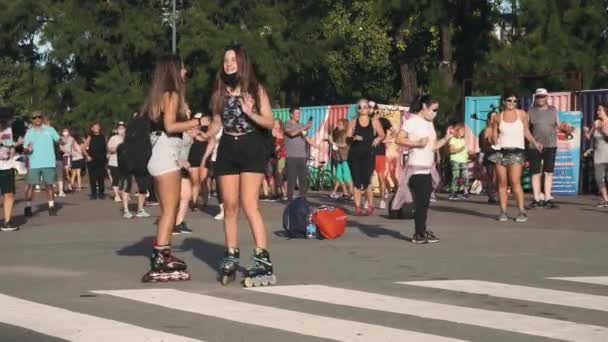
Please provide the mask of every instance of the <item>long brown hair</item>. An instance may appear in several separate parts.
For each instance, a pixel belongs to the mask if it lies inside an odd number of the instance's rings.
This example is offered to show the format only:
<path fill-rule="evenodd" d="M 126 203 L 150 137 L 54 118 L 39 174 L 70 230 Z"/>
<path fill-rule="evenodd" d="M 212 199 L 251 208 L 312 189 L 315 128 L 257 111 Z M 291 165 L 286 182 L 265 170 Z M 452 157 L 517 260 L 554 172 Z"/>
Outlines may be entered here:
<path fill-rule="evenodd" d="M 241 93 L 250 93 L 255 101 L 255 110 L 259 112 L 260 96 L 260 85 L 255 74 L 254 68 L 244 47 L 239 44 L 233 44 L 225 47 L 219 66 L 214 84 L 210 107 L 212 114 L 218 114 L 223 111 L 224 103 L 227 93 L 227 86 L 222 77 L 224 70 L 224 60 L 226 52 L 231 51 L 235 52 L 238 68 L 237 72 L 238 82 Z"/>
<path fill-rule="evenodd" d="M 177 114 L 178 119 L 186 119 L 185 90 L 185 84 L 181 75 L 182 59 L 176 55 L 168 55 L 159 59 L 157 63 L 153 74 L 152 83 L 149 93 L 140 111 L 141 115 L 147 115 L 151 120 L 155 122 L 159 121 L 163 109 L 162 107 L 163 97 L 165 93 L 177 93 L 179 100 L 179 104 Z"/>

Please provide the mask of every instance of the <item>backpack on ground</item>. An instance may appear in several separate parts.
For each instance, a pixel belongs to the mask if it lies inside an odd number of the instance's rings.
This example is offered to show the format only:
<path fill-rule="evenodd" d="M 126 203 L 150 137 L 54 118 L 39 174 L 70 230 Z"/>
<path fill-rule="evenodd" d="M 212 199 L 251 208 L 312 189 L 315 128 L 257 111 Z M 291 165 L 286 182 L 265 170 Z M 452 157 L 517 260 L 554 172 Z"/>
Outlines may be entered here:
<path fill-rule="evenodd" d="M 347 223 L 347 215 L 342 209 L 329 206 L 320 206 L 312 215 L 312 222 L 316 225 L 317 229 L 322 236 L 327 239 L 334 239 L 342 235 L 345 231 Z"/>
<path fill-rule="evenodd" d="M 406 204 L 400 208 L 395 210 L 392 209 L 392 204 L 394 197 L 390 200 L 388 207 L 388 211 L 389 219 L 398 219 L 400 220 L 413 219 L 415 214 L 415 206 L 414 202 Z"/>
<path fill-rule="evenodd" d="M 147 174 L 147 166 L 152 154 L 152 145 L 150 140 L 151 126 L 151 122 L 147 115 L 140 115 L 132 120 L 127 126 L 123 143 L 117 148 L 117 154 L 119 169 L 125 174 Z"/>
<path fill-rule="evenodd" d="M 308 218 L 311 213 L 311 209 L 309 204 L 305 197 L 299 197 L 288 203 L 283 213 L 283 227 L 290 238 L 306 238 L 306 227 L 308 224 Z"/>

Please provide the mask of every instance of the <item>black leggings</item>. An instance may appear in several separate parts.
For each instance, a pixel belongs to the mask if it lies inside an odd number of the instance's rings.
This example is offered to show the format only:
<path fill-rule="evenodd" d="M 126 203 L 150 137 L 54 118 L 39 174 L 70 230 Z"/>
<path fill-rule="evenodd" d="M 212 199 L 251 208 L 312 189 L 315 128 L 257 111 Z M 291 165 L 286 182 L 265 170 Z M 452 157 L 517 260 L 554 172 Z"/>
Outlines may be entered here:
<path fill-rule="evenodd" d="M 409 181 L 409 187 L 413 197 L 415 205 L 415 230 L 416 234 L 423 235 L 426 233 L 427 217 L 430 201 L 431 194 L 433 189 L 432 184 L 432 178 L 430 174 L 412 175 Z"/>
<path fill-rule="evenodd" d="M 88 168 L 90 187 L 91 195 L 103 195 L 105 191 L 105 185 L 104 183 L 106 170 L 106 166 L 105 162 L 100 162 L 92 161 L 87 164 Z"/>
<path fill-rule="evenodd" d="M 119 187 L 119 184 L 121 176 L 119 170 L 119 168 L 114 166 L 109 166 L 110 173 L 112 177 L 112 187 Z"/>
<path fill-rule="evenodd" d="M 351 153 L 348 159 L 348 163 L 351 173 L 353 181 L 353 186 L 357 189 L 367 189 L 371 183 L 371 179 L 375 166 L 375 157 L 371 151 L 368 153 Z"/>

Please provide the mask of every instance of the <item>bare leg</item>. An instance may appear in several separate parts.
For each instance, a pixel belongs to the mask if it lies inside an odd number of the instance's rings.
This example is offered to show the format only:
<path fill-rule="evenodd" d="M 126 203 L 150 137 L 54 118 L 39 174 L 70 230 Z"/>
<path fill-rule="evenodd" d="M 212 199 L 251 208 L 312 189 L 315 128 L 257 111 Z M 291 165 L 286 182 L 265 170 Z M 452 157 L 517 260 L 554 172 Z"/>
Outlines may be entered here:
<path fill-rule="evenodd" d="M 502 211 L 506 212 L 508 196 L 507 191 L 508 184 L 507 177 L 507 167 L 500 165 L 496 165 L 496 170 L 498 189 L 499 205 Z"/>
<path fill-rule="evenodd" d="M 532 185 L 534 197 L 535 202 L 536 201 L 540 201 L 541 197 L 540 198 L 541 192 L 541 173 L 532 175 Z"/>
<path fill-rule="evenodd" d="M 192 197 L 192 188 L 190 180 L 182 177 L 181 184 L 181 194 L 179 207 L 176 219 L 176 225 L 181 224 L 184 220 L 188 210 L 188 206 Z"/>
<path fill-rule="evenodd" d="M 154 177 L 158 197 L 160 205 L 161 214 L 158 222 L 157 235 L 157 244 L 161 246 L 170 245 L 171 241 L 172 232 L 174 228 L 178 209 L 181 190 L 181 181 L 179 172 L 176 171 Z"/>
<path fill-rule="evenodd" d="M 227 248 L 238 248 L 238 225 L 237 227 L 238 219 L 239 203 L 240 181 L 240 175 L 227 175 L 225 176 L 218 177 L 219 187 L 221 187 L 223 200 L 224 220 L 224 225 L 226 244 Z M 259 182 L 257 185 L 259 194 Z"/>
<path fill-rule="evenodd" d="M 259 200 L 258 202 L 260 185 L 263 179 L 263 175 L 255 173 L 244 173 L 240 175 L 241 205 L 249 222 L 253 237 L 255 241 L 256 247 L 266 249 L 267 247 L 267 239 L 265 226 L 259 208 Z"/>
<path fill-rule="evenodd" d="M 197 207 L 199 203 L 200 193 L 201 187 L 200 168 L 196 167 L 192 167 L 191 169 L 190 167 L 190 171 L 191 189 L 192 187 L 191 196 L 191 200 L 193 207 Z M 183 186 L 183 181 L 182 184 Z"/>
<path fill-rule="evenodd" d="M 516 201 L 518 207 L 521 212 L 525 212 L 524 201 L 524 196 L 523 189 L 521 183 L 521 177 L 523 168 L 522 164 L 514 164 L 509 166 L 509 177 L 511 185 Z"/>
<path fill-rule="evenodd" d="M 545 176 L 544 183 L 544 192 L 545 200 L 549 200 L 553 197 L 551 197 L 551 192 L 553 180 L 553 173 L 549 173 L 545 172 L 544 175 Z"/>
<path fill-rule="evenodd" d="M 4 200 L 3 198 L 4 208 L 4 218 L 5 222 L 10 222 L 12 218 L 12 212 L 14 204 L 15 198 L 15 194 L 11 193 L 6 193 L 8 194 L 4 194 Z"/>

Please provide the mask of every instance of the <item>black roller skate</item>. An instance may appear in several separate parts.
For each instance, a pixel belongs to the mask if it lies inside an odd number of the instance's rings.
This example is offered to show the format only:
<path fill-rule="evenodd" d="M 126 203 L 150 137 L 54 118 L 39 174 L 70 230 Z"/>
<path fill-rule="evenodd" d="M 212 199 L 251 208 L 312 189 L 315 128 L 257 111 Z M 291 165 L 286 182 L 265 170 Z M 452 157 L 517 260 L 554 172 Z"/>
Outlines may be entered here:
<path fill-rule="evenodd" d="M 234 281 L 236 277 L 236 273 L 238 269 L 239 265 L 240 250 L 237 248 L 230 248 L 225 251 L 220 271 L 220 281 L 223 286 L 227 285 L 233 281 Z"/>
<path fill-rule="evenodd" d="M 273 285 L 276 284 L 276 277 L 273 273 L 273 265 L 269 257 L 268 251 L 257 247 L 252 258 L 253 264 L 247 271 L 243 284 L 246 287 L 253 287 Z"/>
<path fill-rule="evenodd" d="M 163 250 L 154 249 L 153 254 L 150 260 L 151 268 L 142 278 L 142 282 L 156 282 L 181 281 L 190 280 L 190 274 L 184 261 L 171 255 L 171 250 L 168 248 Z"/>

